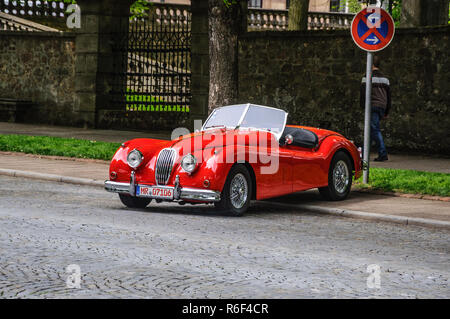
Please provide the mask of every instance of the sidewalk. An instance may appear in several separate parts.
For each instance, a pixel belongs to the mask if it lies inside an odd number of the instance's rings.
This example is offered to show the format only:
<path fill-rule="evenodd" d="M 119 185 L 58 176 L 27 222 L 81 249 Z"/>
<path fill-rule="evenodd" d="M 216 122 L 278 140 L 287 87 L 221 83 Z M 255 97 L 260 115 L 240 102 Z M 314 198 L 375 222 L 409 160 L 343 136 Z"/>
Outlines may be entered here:
<path fill-rule="evenodd" d="M 132 131 L 99 130 L 57 126 L 37 125 L 12 123 L 0 122 L 0 134 L 13 134 L 22 135 L 45 136 L 82 139 L 109 142 L 121 143 L 125 141 L 137 138 L 145 138 L 170 139 L 171 132 L 153 132 L 151 133 Z"/>
<path fill-rule="evenodd" d="M 35 125 L 11 123 L 0 122 L 0 134 L 20 134 L 27 135 L 50 136 L 58 137 L 84 139 L 100 141 L 121 143 L 128 140 L 136 138 L 145 138 L 170 139 L 171 132 L 154 132 L 148 133 L 144 132 L 105 130 L 82 129 L 80 128 L 52 126 Z M 371 162 L 371 167 L 402 169 L 445 173 L 450 174 L 450 158 L 441 158 L 429 156 L 411 155 L 389 155 L 389 161 L 381 163 Z M 375 158 L 376 154 L 372 154 L 371 159 Z"/>
<path fill-rule="evenodd" d="M 368 194 L 356 192 L 352 192 L 348 200 L 337 202 L 331 202 L 323 201 L 316 189 L 308 192 L 297 193 L 263 202 L 269 205 L 289 205 L 303 211 L 307 210 L 345 216 L 362 218 L 366 215 L 377 214 L 373 219 L 379 221 L 385 220 L 381 216 L 386 216 L 386 221 L 392 219 L 392 215 L 404 219 L 396 222 L 409 223 L 405 218 L 420 219 L 425 219 L 429 221 L 450 223 L 450 202 L 426 200 Z M 108 177 L 109 162 L 94 160 L 66 159 L 0 152 L 0 175 L 13 175 L 16 171 L 15 176 L 30 177 L 41 179 L 48 179 L 45 174 L 68 177 L 67 182 L 78 184 L 80 178 L 92 182 L 84 184 L 102 187 L 103 183 Z M 20 172 L 27 172 L 26 175 Z M 62 180 L 58 177 L 57 181 Z"/>

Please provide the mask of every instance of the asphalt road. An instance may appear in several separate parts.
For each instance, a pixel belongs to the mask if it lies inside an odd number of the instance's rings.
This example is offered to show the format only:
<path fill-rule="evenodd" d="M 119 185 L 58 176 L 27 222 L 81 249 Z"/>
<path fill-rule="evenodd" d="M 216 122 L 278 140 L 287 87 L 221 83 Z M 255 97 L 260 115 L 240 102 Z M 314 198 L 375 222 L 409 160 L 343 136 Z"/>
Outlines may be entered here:
<path fill-rule="evenodd" d="M 364 221 L 268 208 L 257 203 L 244 218 L 235 218 L 217 215 L 211 206 L 180 206 L 176 204 L 152 205 L 144 210 L 131 210 L 123 208 L 116 195 L 94 188 L 0 176 L 0 298 L 216 298 L 342 298 L 349 297 L 374 298 L 450 298 L 449 280 L 450 274 L 450 232 L 443 230 Z M 78 265 L 81 272 L 80 288 L 67 288 L 68 265 Z M 370 277 L 368 286 L 368 265 L 380 266 L 379 289 L 374 276 Z"/>

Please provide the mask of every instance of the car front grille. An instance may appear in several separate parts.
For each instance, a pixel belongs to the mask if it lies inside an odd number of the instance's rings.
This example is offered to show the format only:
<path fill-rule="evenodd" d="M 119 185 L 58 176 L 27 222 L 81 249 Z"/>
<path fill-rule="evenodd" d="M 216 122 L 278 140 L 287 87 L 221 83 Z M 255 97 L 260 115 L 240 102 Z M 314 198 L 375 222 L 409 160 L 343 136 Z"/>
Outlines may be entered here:
<path fill-rule="evenodd" d="M 166 185 L 171 175 L 174 164 L 176 157 L 176 150 L 169 148 L 161 150 L 159 154 L 157 159 L 155 171 L 155 175 L 156 181 L 158 185 Z"/>

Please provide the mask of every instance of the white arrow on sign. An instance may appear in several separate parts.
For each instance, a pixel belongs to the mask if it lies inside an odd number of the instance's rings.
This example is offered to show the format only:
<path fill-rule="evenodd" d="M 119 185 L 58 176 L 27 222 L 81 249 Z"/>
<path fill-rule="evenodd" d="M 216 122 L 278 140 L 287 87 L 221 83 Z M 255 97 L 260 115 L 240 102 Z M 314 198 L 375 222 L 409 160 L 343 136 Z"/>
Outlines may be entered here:
<path fill-rule="evenodd" d="M 377 10 L 375 10 L 375 12 L 371 14 L 367 17 L 368 23 L 368 27 L 371 28 L 375 27 L 376 28 L 380 28 L 381 16 L 379 9 Z"/>
<path fill-rule="evenodd" d="M 373 44 L 376 44 L 381 41 L 376 37 L 373 38 L 368 38 L 367 41 L 369 42 L 373 42 Z"/>

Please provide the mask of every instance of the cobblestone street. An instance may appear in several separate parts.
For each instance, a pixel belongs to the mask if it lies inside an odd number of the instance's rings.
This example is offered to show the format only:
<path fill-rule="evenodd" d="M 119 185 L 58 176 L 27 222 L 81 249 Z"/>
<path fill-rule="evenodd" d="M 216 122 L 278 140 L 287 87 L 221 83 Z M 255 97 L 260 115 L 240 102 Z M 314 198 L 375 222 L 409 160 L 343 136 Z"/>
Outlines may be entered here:
<path fill-rule="evenodd" d="M 260 203 L 254 205 L 244 217 L 238 218 L 217 215 L 211 206 L 180 206 L 176 204 L 151 204 L 146 210 L 132 210 L 124 208 L 116 195 L 94 188 L 0 176 L 0 298 L 264 298 L 450 298 L 449 280 L 450 274 L 450 233 L 444 230 L 363 221 L 269 208 Z M 367 284 L 367 267 L 373 264 L 381 266 L 381 289 L 368 289 Z M 81 288 L 67 288 L 67 265 L 78 264 L 82 274 Z"/>

